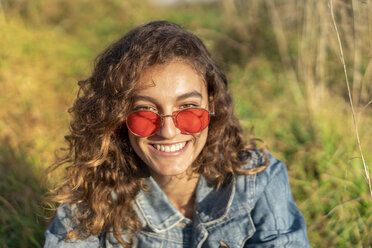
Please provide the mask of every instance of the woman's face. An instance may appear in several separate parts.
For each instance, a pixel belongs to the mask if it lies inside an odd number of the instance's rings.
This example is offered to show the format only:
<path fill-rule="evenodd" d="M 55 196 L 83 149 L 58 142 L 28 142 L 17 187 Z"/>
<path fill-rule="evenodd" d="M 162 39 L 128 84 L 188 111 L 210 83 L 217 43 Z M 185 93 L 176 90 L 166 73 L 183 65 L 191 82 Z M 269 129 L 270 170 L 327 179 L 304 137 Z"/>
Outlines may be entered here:
<path fill-rule="evenodd" d="M 163 115 L 170 115 L 175 111 L 191 107 L 200 107 L 208 109 L 208 95 L 205 83 L 192 67 L 185 62 L 175 60 L 169 63 L 160 65 L 155 65 L 144 71 L 139 80 L 139 89 L 134 96 L 133 110 L 150 110 Z M 136 153 L 146 164 L 149 168 L 152 175 L 158 177 L 179 175 L 185 172 L 195 160 L 202 150 L 206 142 L 208 133 L 208 127 L 199 133 L 195 134 L 183 134 L 176 127 L 171 117 L 165 117 L 159 130 L 155 135 L 148 137 L 139 137 L 128 131 L 129 139 L 132 146 Z"/>

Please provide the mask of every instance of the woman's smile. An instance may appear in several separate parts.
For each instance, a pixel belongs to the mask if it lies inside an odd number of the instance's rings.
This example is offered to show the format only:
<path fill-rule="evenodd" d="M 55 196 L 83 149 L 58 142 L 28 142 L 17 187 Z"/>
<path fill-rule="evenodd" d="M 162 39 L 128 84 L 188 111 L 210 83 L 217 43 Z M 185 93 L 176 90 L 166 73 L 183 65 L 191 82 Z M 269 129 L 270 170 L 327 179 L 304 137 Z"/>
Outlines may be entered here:
<path fill-rule="evenodd" d="M 166 145 L 158 144 L 154 145 L 150 145 L 150 147 L 149 151 L 153 153 L 154 155 L 155 156 L 164 157 L 164 159 L 168 158 L 172 158 L 180 156 L 185 153 L 187 153 L 188 148 L 190 147 L 187 145 L 191 143 L 189 142 L 179 142 L 181 143 L 177 143 Z"/>
<path fill-rule="evenodd" d="M 155 149 L 162 152 L 175 154 L 176 152 L 183 151 L 183 148 L 185 148 L 187 142 L 178 142 L 180 143 L 166 144 L 151 144 Z"/>

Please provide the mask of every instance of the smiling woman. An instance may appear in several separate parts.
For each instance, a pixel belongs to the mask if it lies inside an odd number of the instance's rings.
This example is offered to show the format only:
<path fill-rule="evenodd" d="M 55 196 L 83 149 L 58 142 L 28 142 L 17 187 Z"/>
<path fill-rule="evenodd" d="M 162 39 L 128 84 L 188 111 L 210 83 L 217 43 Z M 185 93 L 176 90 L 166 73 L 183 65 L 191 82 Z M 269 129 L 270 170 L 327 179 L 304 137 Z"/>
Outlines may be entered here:
<path fill-rule="evenodd" d="M 274 158 L 266 151 L 256 150 L 253 141 L 245 142 L 237 119 L 233 114 L 232 100 L 227 87 L 227 79 L 212 59 L 200 39 L 175 24 L 164 21 L 158 21 L 141 26 L 131 31 L 109 47 L 99 56 L 93 74 L 86 80 L 79 82 L 80 91 L 72 109 L 71 134 L 66 137 L 70 153 L 51 167 L 52 171 L 64 164 L 69 163 L 64 181 L 55 191 L 51 200 L 61 203 L 52 224 L 46 233 L 45 247 L 302 247 L 308 247 L 305 222 L 292 197 L 284 164 Z"/>

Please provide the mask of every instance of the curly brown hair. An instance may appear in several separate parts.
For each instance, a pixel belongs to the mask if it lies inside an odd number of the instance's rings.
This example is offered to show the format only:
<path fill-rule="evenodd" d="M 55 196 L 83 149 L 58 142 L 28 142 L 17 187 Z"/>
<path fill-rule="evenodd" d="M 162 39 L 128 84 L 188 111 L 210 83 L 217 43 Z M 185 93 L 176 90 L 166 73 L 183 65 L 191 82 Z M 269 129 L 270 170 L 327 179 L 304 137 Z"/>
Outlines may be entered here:
<path fill-rule="evenodd" d="M 133 201 L 140 190 L 145 190 L 144 178 L 148 176 L 144 164 L 131 147 L 125 125 L 121 126 L 130 110 L 134 92 L 141 73 L 152 65 L 167 63 L 175 59 L 180 59 L 189 63 L 206 82 L 208 93 L 215 110 L 215 115 L 211 118 L 206 145 L 192 166 L 193 171 L 205 177 L 210 184 L 219 187 L 238 174 L 252 174 L 264 170 L 268 165 L 249 170 L 241 170 L 242 160 L 250 159 L 248 150 L 256 148 L 252 139 L 247 144 L 243 138 L 242 130 L 237 119 L 233 113 L 232 99 L 227 86 L 227 79 L 208 52 L 202 41 L 176 24 L 165 21 L 155 21 L 136 28 L 111 45 L 97 57 L 93 73 L 88 79 L 79 81 L 79 91 L 76 99 L 69 111 L 72 115 L 70 126 L 70 134 L 65 137 L 68 147 L 68 154 L 49 167 L 51 172 L 63 165 L 68 164 L 63 183 L 54 190 L 51 198 L 53 202 L 72 204 L 76 206 L 71 224 L 76 227 L 67 235 L 66 239 L 83 238 L 110 230 L 123 247 L 130 247 L 132 243 L 126 243 L 121 237 L 123 230 L 130 240 L 141 227 L 139 220 L 133 208 Z M 114 191 L 117 197 L 111 197 Z"/>

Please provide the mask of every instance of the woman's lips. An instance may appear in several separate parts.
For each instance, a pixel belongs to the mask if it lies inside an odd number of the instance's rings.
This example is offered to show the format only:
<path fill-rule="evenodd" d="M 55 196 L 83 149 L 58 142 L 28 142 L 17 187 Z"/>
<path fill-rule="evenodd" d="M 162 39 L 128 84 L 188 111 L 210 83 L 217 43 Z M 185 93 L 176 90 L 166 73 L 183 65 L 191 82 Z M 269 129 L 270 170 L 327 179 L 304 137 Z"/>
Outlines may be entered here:
<path fill-rule="evenodd" d="M 175 152 L 181 150 L 185 147 L 186 143 L 187 142 L 182 142 L 180 143 L 172 144 L 168 145 L 160 144 L 153 144 L 153 145 L 157 150 L 165 152 Z"/>
<path fill-rule="evenodd" d="M 177 143 L 169 144 L 150 144 L 150 149 L 156 153 L 162 156 L 177 156 L 183 153 L 187 148 L 190 142 L 189 141 L 186 141 Z"/>

